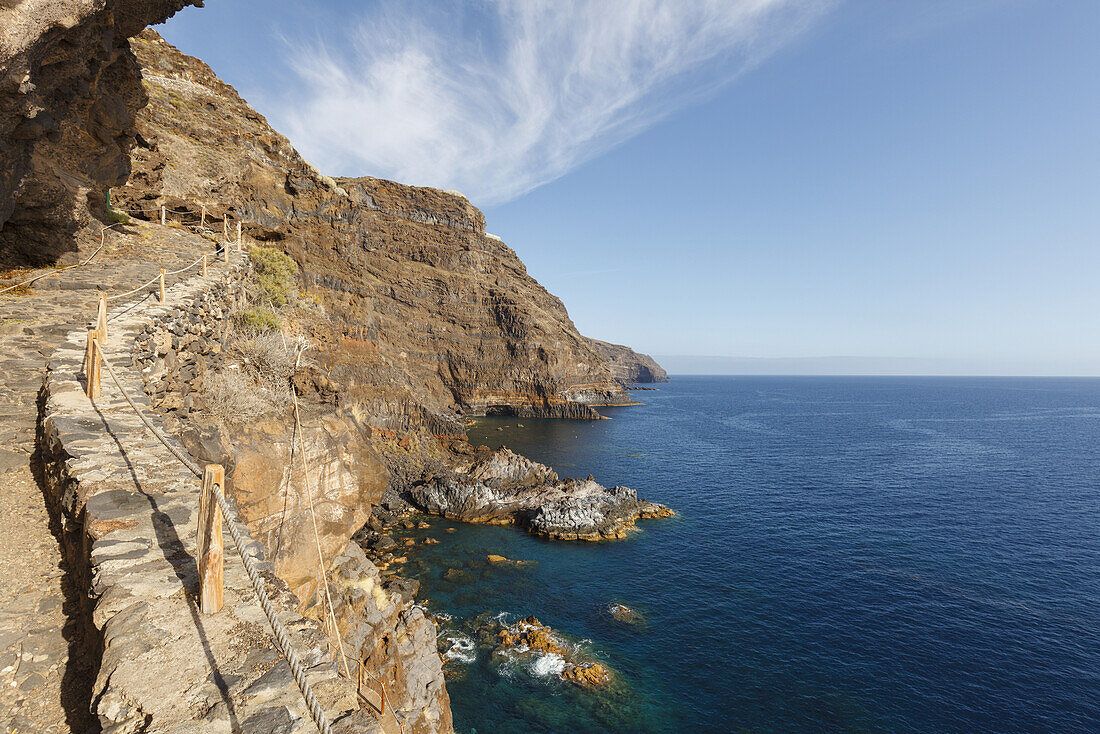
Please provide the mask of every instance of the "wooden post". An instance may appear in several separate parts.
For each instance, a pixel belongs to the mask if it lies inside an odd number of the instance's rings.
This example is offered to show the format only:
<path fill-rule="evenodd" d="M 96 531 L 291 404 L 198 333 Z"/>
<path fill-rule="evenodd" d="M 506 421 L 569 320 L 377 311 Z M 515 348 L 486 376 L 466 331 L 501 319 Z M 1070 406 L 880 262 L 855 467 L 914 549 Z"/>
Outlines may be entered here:
<path fill-rule="evenodd" d="M 227 242 L 229 238 L 228 231 L 228 227 L 227 216 L 223 216 L 223 239 Z"/>
<path fill-rule="evenodd" d="M 198 565 L 200 584 L 200 608 L 203 613 L 210 614 L 218 612 L 223 604 L 223 574 L 224 564 L 222 534 L 222 515 L 213 488 L 215 484 L 224 492 L 224 466 L 212 464 L 205 467 L 199 503 L 198 534 Z"/>
<path fill-rule="evenodd" d="M 160 214 L 161 224 L 162 226 L 166 224 L 166 208 L 163 204 L 160 209 L 161 209 Z"/>
<path fill-rule="evenodd" d="M 230 245 L 228 237 L 222 243 L 223 258 L 225 263 L 228 264 L 229 262 L 229 251 Z"/>
<path fill-rule="evenodd" d="M 96 325 L 96 329 L 100 334 L 102 339 L 106 339 L 108 334 L 107 327 L 107 294 L 101 294 L 99 301 Z"/>
<path fill-rule="evenodd" d="M 238 220 L 237 227 L 237 236 L 236 241 L 237 247 L 237 251 L 241 253 L 242 245 L 242 223 Z"/>
<path fill-rule="evenodd" d="M 162 267 L 159 271 L 159 293 L 158 298 L 159 302 L 163 303 L 166 297 L 165 294 L 165 269 Z"/>
<path fill-rule="evenodd" d="M 206 209 L 205 205 L 201 205 L 201 213 L 200 226 L 205 226 Z"/>
<path fill-rule="evenodd" d="M 90 399 L 99 398 L 101 390 L 100 378 L 101 368 L 101 355 L 99 337 L 97 330 L 93 329 L 88 331 L 85 361 L 86 393 Z"/>
<path fill-rule="evenodd" d="M 204 278 L 207 274 L 207 255 L 205 252 L 202 256 L 202 275 Z"/>

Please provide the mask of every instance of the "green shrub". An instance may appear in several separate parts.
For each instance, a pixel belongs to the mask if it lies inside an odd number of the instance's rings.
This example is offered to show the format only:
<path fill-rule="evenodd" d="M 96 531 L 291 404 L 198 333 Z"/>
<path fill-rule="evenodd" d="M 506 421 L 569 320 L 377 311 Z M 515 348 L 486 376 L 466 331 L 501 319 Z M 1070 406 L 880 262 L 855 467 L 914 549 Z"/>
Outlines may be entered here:
<path fill-rule="evenodd" d="M 294 259 L 277 249 L 265 247 L 255 247 L 250 252 L 255 268 L 254 280 L 258 298 L 277 308 L 294 301 L 297 297 L 298 265 Z"/>
<path fill-rule="evenodd" d="M 125 212 L 109 206 L 106 213 L 106 219 L 113 224 L 131 224 L 131 217 Z"/>
<path fill-rule="evenodd" d="M 281 322 L 277 314 L 270 307 L 250 307 L 234 315 L 240 325 L 260 333 L 267 333 L 280 331 Z"/>

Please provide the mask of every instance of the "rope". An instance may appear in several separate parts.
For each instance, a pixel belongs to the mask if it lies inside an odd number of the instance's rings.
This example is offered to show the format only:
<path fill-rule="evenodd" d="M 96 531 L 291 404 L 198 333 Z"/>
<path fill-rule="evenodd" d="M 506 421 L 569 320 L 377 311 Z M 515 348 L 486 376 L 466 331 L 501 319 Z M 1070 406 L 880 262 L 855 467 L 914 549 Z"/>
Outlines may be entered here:
<path fill-rule="evenodd" d="M 358 669 L 360 674 L 365 674 L 378 683 L 382 690 L 383 700 L 383 706 L 389 698 L 384 682 L 378 677 L 365 668 L 364 661 L 356 659 Z M 391 703 L 389 709 L 391 716 L 399 728 L 401 732 L 404 732 L 404 724 L 396 715 L 394 708 Z M 361 692 L 359 695 L 362 696 Z"/>
<path fill-rule="evenodd" d="M 160 276 L 159 274 L 149 281 L 138 287 L 126 292 L 119 294 L 112 294 L 108 296 L 108 300 L 113 300 L 134 294 L 155 283 L 159 280 Z M 176 270 L 164 273 L 165 277 L 176 275 L 192 268 L 203 260 L 203 255 L 199 258 L 187 265 Z M 216 255 L 218 251 L 215 250 L 205 253 L 205 256 Z"/>
<path fill-rule="evenodd" d="M 105 242 L 105 231 L 118 225 L 114 224 L 102 228 L 101 233 L 101 243 L 91 255 L 83 262 L 72 265 L 56 270 L 46 272 L 17 284 L 5 288 L 0 290 L 0 294 L 22 287 L 52 274 L 58 274 L 71 269 L 85 266 L 103 249 Z"/>
<path fill-rule="evenodd" d="M 159 279 L 159 274 L 149 281 L 129 291 L 122 293 L 108 295 L 108 300 L 112 300 L 125 297 L 134 294 L 158 281 Z"/>
<path fill-rule="evenodd" d="M 306 677 L 305 670 L 271 604 L 251 557 L 243 552 L 244 543 L 237 526 L 235 514 L 222 493 L 220 485 L 214 483 L 212 487 L 214 495 L 223 514 L 229 521 L 227 526 L 262 608 L 274 633 L 277 646 L 286 659 L 320 734 L 332 734 L 332 730 L 323 710 L 318 702 Z"/>
<path fill-rule="evenodd" d="M 274 633 L 276 646 L 286 659 L 311 715 L 321 734 L 332 734 L 332 729 L 306 678 L 305 670 L 292 645 L 287 633 L 270 602 L 262 580 L 254 564 L 252 557 L 245 552 L 245 543 L 237 527 L 239 520 L 234 510 L 226 500 L 219 485 L 215 483 L 211 488 L 222 513 L 238 554 L 241 558 L 259 603 Z M 102 361 L 113 381 L 125 400 L 143 423 L 153 434 L 181 463 L 197 477 L 201 478 L 204 474 L 199 467 L 179 450 L 172 446 L 167 439 L 149 420 L 128 395 L 109 361 L 101 352 Z"/>
<path fill-rule="evenodd" d="M 303 475 L 319 560 L 319 566 L 329 613 L 337 640 L 342 664 L 346 678 L 351 679 L 342 642 L 342 636 L 340 632 L 334 610 L 327 574 L 314 505 L 310 480 L 310 472 L 307 455 L 302 438 L 302 429 L 300 421 L 298 401 L 296 393 L 291 386 L 294 403 L 294 411 L 296 427 L 295 435 L 302 454 Z"/>

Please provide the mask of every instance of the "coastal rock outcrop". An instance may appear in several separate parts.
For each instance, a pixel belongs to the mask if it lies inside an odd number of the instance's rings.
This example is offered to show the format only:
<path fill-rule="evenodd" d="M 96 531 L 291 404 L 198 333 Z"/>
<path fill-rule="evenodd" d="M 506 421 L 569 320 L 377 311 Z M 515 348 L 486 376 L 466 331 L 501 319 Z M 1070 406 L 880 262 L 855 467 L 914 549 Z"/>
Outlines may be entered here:
<path fill-rule="evenodd" d="M 667 372 L 649 355 L 636 352 L 629 347 L 598 340 L 588 337 L 588 342 L 596 352 L 606 359 L 614 377 L 624 384 L 668 382 Z"/>
<path fill-rule="evenodd" d="M 468 522 L 498 524 L 518 524 L 536 534 L 551 538 L 569 540 L 600 540 L 625 537 L 633 528 L 636 519 L 672 516 L 673 512 L 667 507 L 638 498 L 635 491 L 626 487 L 604 487 L 591 478 L 562 480 L 549 468 L 502 447 L 486 458 L 480 457 L 457 466 L 454 471 L 410 487 L 406 492 L 410 501 L 425 512 Z"/>
<path fill-rule="evenodd" d="M 9 0 L 0 4 L 0 158 L 4 164 L 0 169 L 0 264 L 44 265 L 76 251 L 75 233 L 97 214 L 104 214 L 107 187 L 123 184 L 130 172 L 130 149 L 136 138 L 135 115 L 145 102 L 140 70 L 127 40 L 149 25 L 161 22 L 186 5 L 203 4 L 196 0 Z"/>
<path fill-rule="evenodd" d="M 422 608 L 416 605 L 393 583 L 385 584 L 379 572 L 356 543 L 349 543 L 343 553 L 333 560 L 330 577 L 335 615 L 340 629 L 343 648 L 351 667 L 362 665 L 368 681 L 381 681 L 391 705 L 396 706 L 406 734 L 433 734 L 453 731 L 448 695 L 444 682 L 442 659 L 436 651 L 437 629 Z M 312 599 L 314 614 L 323 615 L 324 610 L 316 594 Z"/>
<path fill-rule="evenodd" d="M 570 642 L 532 615 L 502 629 L 498 633 L 499 644 L 495 653 L 509 652 L 521 655 L 536 654 L 542 655 L 556 671 L 561 680 L 571 682 L 583 687 L 601 687 L 611 682 L 610 671 L 600 662 L 581 659 L 578 655 L 579 646 Z"/>

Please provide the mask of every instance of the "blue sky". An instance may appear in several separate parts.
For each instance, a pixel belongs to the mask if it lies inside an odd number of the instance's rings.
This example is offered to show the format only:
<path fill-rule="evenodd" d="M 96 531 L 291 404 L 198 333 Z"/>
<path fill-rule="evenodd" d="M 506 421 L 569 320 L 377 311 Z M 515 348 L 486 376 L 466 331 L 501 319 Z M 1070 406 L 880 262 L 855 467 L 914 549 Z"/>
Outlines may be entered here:
<path fill-rule="evenodd" d="M 677 0 L 430 3 L 209 0 L 205 9 L 187 9 L 160 29 L 168 40 L 211 64 L 325 172 L 344 175 L 373 175 L 463 191 L 485 211 L 489 227 L 519 253 L 535 277 L 565 302 L 581 332 L 670 358 L 677 371 L 825 371 L 985 374 L 1100 374 L 1100 4 L 1091 0 L 873 0 Z M 684 359 L 683 354 L 770 359 L 757 362 Z"/>

